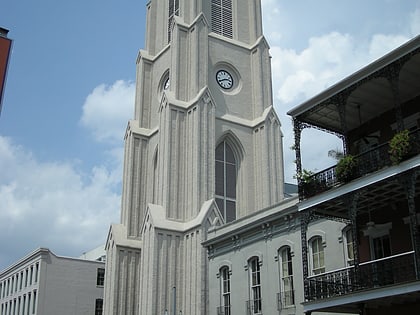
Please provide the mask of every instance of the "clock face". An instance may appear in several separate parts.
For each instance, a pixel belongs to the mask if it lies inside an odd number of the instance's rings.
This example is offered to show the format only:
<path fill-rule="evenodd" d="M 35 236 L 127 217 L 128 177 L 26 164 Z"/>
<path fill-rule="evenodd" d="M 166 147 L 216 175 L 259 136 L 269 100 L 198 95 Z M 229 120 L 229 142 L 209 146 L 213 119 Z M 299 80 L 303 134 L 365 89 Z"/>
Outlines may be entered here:
<path fill-rule="evenodd" d="M 233 84 L 233 79 L 230 73 L 225 70 L 219 70 L 216 75 L 216 79 L 219 85 L 224 89 L 228 89 L 232 88 Z"/>

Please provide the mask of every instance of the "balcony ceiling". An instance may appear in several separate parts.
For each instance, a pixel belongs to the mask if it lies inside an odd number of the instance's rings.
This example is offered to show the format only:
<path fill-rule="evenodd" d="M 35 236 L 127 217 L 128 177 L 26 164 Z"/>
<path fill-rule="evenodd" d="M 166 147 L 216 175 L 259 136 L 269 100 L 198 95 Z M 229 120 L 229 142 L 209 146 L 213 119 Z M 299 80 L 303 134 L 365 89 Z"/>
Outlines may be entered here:
<path fill-rule="evenodd" d="M 357 205 L 358 214 L 367 213 L 371 210 L 378 209 L 390 206 L 395 205 L 399 202 L 407 200 L 406 192 L 400 182 L 401 179 L 400 174 L 359 189 L 357 191 L 360 195 Z M 314 209 L 316 213 L 333 217 L 348 219 L 349 207 L 349 201 L 341 195 L 337 197 L 324 202 L 318 207 Z M 417 176 L 415 192 L 417 198 L 420 194 L 420 176 Z"/>
<path fill-rule="evenodd" d="M 401 104 L 420 96 L 420 35 L 409 42 L 350 76 L 304 103 L 288 112 L 288 114 L 302 122 L 342 134 L 344 134 L 337 105 L 342 102 L 346 103 L 345 110 L 347 130 L 350 131 L 358 127 L 362 124 L 381 114 L 393 109 L 395 104 L 393 88 L 386 76 L 390 76 L 392 72 L 392 66 L 404 62 L 398 77 L 398 84 Z"/>

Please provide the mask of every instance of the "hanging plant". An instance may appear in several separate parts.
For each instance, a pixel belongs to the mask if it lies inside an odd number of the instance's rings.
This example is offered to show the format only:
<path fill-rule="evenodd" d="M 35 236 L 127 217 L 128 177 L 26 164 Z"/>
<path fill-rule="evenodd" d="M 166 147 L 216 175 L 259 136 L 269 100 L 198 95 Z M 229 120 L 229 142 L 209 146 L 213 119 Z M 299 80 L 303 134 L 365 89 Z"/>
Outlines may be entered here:
<path fill-rule="evenodd" d="M 356 174 L 356 169 L 358 165 L 357 159 L 354 156 L 350 155 L 346 155 L 340 159 L 336 166 L 336 175 L 339 182 L 348 182 L 355 178 Z"/>
<path fill-rule="evenodd" d="M 392 162 L 394 165 L 398 164 L 406 157 L 410 150 L 410 140 L 409 131 L 406 129 L 395 134 L 389 143 L 389 150 L 390 158 Z"/>

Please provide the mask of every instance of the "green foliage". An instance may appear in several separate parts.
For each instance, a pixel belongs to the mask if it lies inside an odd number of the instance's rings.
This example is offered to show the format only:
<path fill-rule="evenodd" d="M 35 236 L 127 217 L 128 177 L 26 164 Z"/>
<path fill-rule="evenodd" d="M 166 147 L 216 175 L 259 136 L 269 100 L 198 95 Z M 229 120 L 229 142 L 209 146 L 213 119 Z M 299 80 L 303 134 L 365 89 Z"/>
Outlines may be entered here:
<path fill-rule="evenodd" d="M 410 139 L 409 132 L 408 130 L 404 130 L 395 134 L 394 136 L 389 143 L 389 150 L 390 158 L 393 164 L 395 165 L 400 163 L 409 152 L 410 150 Z"/>
<path fill-rule="evenodd" d="M 305 169 L 303 169 L 303 170 L 295 175 L 294 178 L 299 180 L 300 182 L 305 183 L 309 183 L 314 179 L 311 177 L 314 173 L 311 171 L 309 171 Z"/>
<path fill-rule="evenodd" d="M 340 159 L 336 166 L 336 174 L 338 181 L 343 182 L 347 182 L 353 179 L 355 175 L 355 171 L 358 165 L 357 159 L 354 156 L 350 155 L 346 155 Z"/>

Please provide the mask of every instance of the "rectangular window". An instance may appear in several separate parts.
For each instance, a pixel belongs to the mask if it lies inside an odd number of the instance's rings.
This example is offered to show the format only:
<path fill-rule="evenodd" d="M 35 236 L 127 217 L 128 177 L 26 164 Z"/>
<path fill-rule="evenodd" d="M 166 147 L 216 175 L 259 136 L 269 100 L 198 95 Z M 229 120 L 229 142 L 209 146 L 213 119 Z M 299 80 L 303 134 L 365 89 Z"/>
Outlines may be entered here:
<path fill-rule="evenodd" d="M 284 247 L 280 252 L 281 274 L 281 306 L 285 307 L 294 305 L 294 295 L 293 276 L 292 257 L 290 247 Z"/>
<path fill-rule="evenodd" d="M 346 253 L 347 265 L 349 266 L 354 265 L 354 257 L 353 234 L 351 229 L 347 229 L 345 233 L 346 249 Z"/>
<path fill-rule="evenodd" d="M 97 271 L 97 285 L 100 286 L 104 286 L 105 273 L 105 269 L 103 268 L 98 268 Z"/>
<path fill-rule="evenodd" d="M 36 263 L 35 268 L 35 283 L 39 282 L 38 281 L 39 267 L 39 263 Z"/>
<path fill-rule="evenodd" d="M 386 257 L 391 256 L 391 248 L 389 235 L 382 235 L 384 236 L 374 238 L 372 239 L 374 254 L 374 259 L 378 259 Z"/>
<path fill-rule="evenodd" d="M 317 237 L 311 242 L 312 258 L 312 270 L 314 275 L 320 274 L 325 272 L 324 250 L 323 248 L 322 239 L 321 237 Z"/>
<path fill-rule="evenodd" d="M 37 295 L 35 290 L 33 293 L 33 301 L 32 310 L 32 314 L 35 314 L 36 310 L 36 297 Z"/>
<path fill-rule="evenodd" d="M 20 277 L 20 282 L 19 287 L 20 285 L 20 290 L 22 290 L 23 280 L 24 274 L 22 270 Z"/>
<path fill-rule="evenodd" d="M 211 7 L 211 15 L 212 31 L 220 35 L 230 38 L 234 37 L 233 36 L 232 15 L 233 17 L 232 8 L 232 0 L 212 0 Z"/>
<path fill-rule="evenodd" d="M 249 261 L 250 279 L 250 291 L 251 299 L 249 305 L 251 315 L 252 314 L 261 314 L 262 310 L 261 286 L 260 267 L 259 257 L 254 257 Z"/>
<path fill-rule="evenodd" d="M 102 315 L 103 309 L 103 299 L 96 299 L 95 304 L 95 315 Z"/>
<path fill-rule="evenodd" d="M 31 314 L 30 313 L 31 305 L 31 293 L 28 293 L 28 300 L 27 315 Z"/>
<path fill-rule="evenodd" d="M 179 0 L 169 0 L 168 17 L 168 43 L 171 41 L 172 37 L 172 27 L 174 22 L 175 16 L 179 16 Z"/>
<path fill-rule="evenodd" d="M 231 314 L 230 290 L 230 275 L 229 268 L 227 266 L 220 268 L 221 280 L 221 298 L 222 304 L 220 308 L 219 309 L 218 314 L 229 315 Z"/>

